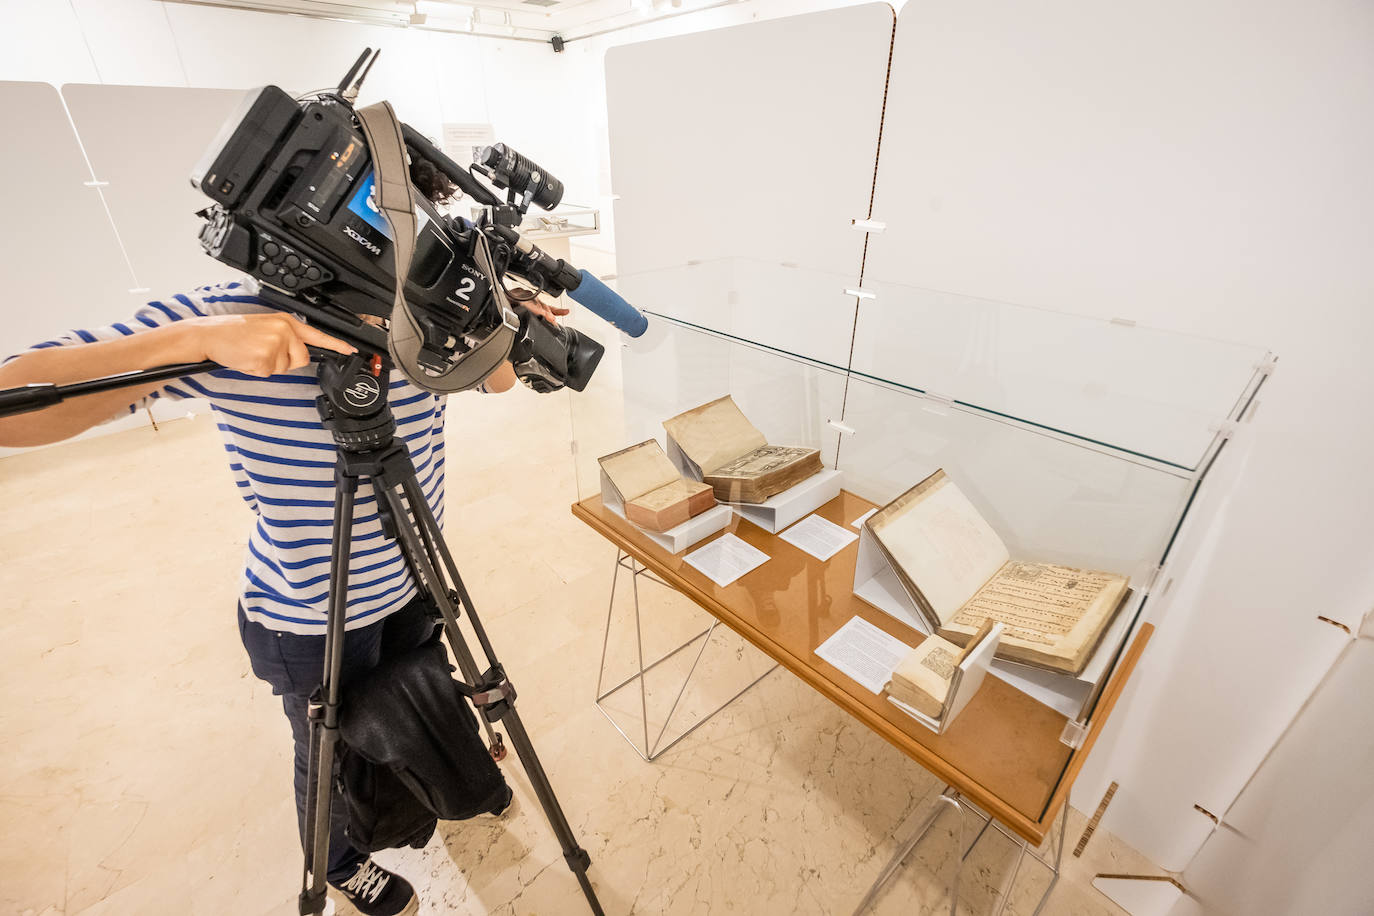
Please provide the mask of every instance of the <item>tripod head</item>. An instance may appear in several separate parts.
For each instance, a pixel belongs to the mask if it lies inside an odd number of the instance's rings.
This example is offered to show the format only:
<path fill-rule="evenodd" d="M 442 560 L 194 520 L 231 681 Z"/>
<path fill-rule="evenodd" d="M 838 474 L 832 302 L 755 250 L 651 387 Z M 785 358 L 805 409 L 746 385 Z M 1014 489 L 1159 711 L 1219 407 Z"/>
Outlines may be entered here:
<path fill-rule="evenodd" d="M 315 401 L 323 425 L 332 435 L 339 452 L 357 453 L 377 451 L 391 445 L 395 431 L 395 424 L 388 400 L 389 379 L 383 371 L 383 362 L 378 355 L 367 356 L 362 354 L 343 355 L 321 350 L 328 355 L 319 356 L 318 380 L 323 393 Z"/>

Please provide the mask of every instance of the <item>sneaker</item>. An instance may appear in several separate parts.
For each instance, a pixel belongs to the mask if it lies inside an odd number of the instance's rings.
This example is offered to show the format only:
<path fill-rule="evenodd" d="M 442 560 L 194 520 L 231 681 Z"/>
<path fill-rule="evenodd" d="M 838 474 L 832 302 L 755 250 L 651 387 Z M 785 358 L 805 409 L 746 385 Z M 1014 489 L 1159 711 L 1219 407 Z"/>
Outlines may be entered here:
<path fill-rule="evenodd" d="M 362 916 L 410 916 L 418 912 L 418 900 L 410 883 L 400 876 L 386 870 L 369 858 L 361 863 L 353 875 L 340 884 L 334 886 Z"/>

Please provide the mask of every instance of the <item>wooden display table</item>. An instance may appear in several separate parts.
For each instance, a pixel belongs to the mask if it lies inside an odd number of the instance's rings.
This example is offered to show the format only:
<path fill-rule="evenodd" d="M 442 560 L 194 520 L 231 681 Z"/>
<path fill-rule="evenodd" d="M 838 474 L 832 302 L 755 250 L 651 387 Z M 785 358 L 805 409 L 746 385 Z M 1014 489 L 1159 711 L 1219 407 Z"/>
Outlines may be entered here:
<path fill-rule="evenodd" d="M 621 517 L 604 508 L 598 495 L 574 504 L 572 513 L 646 568 L 945 782 L 947 802 L 965 798 L 1033 847 L 1041 844 L 1066 803 L 1074 780 L 1130 676 L 1154 628 L 1143 624 L 1105 687 L 1080 745 L 1075 750 L 1061 741 L 1067 718 L 995 677 L 986 677 L 979 692 L 942 736 L 933 733 L 814 654 L 814 650 L 855 615 L 913 646 L 925 636 L 852 594 L 857 541 L 823 563 L 785 541 L 735 516 L 723 533 L 733 533 L 769 556 L 770 560 L 727 587 L 720 587 L 676 555 L 667 553 Z M 815 513 L 845 528 L 875 505 L 844 490 Z"/>

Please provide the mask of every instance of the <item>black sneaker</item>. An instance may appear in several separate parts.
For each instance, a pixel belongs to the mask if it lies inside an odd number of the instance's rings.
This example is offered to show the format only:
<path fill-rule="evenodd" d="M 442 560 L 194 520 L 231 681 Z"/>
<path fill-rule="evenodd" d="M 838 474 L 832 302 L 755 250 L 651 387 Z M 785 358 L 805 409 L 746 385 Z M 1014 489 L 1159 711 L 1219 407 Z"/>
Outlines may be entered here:
<path fill-rule="evenodd" d="M 363 861 L 352 876 L 340 884 L 334 886 L 353 906 L 363 916 L 411 916 L 418 911 L 418 900 L 411 885 L 403 878 L 384 869 L 369 858 Z"/>

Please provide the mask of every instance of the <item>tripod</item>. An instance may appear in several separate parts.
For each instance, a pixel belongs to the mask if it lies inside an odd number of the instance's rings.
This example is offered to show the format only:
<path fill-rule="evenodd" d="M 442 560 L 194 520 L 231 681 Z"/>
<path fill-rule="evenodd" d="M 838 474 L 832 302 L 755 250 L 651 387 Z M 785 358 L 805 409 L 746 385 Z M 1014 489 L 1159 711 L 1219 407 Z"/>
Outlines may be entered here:
<path fill-rule="evenodd" d="M 328 609 L 322 682 L 309 705 L 311 730 L 305 823 L 305 859 L 299 913 L 319 914 L 325 904 L 332 782 L 341 706 L 340 687 L 354 503 L 360 481 L 372 481 L 384 534 L 398 541 L 420 594 L 439 609 L 447 639 L 489 737 L 492 756 L 499 761 L 506 755 L 501 733 L 492 731 L 492 723 L 503 722 L 546 816 L 594 914 L 604 914 L 588 878 L 589 856 L 577 843 L 515 707 L 516 694 L 493 650 L 419 483 L 407 446 L 395 435 L 396 427 L 387 399 L 388 386 L 378 357 L 328 355 L 322 358 L 318 376 L 323 393 L 316 401 L 323 425 L 332 433 L 338 451 Z M 460 607 L 465 609 L 488 666 L 480 671 L 457 624 Z"/>

